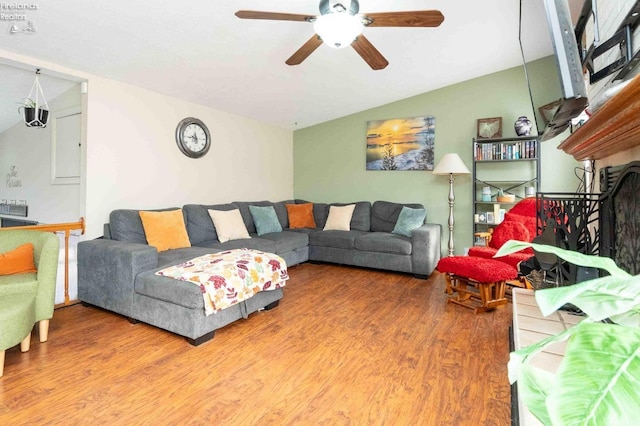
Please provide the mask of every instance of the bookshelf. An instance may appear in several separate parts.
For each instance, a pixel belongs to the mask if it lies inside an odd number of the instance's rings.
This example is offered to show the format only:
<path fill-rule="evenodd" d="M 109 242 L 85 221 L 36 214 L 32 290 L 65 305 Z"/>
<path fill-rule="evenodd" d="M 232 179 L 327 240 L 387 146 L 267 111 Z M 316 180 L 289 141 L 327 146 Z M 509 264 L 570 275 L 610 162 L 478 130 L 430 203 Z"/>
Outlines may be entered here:
<path fill-rule="evenodd" d="M 476 237 L 476 233 L 489 231 L 503 220 L 505 213 L 516 203 L 527 196 L 531 196 L 540 190 L 540 145 L 536 136 L 490 139 L 472 139 L 473 168 L 472 175 L 474 187 L 473 192 L 473 245 L 485 245 L 485 239 Z"/>

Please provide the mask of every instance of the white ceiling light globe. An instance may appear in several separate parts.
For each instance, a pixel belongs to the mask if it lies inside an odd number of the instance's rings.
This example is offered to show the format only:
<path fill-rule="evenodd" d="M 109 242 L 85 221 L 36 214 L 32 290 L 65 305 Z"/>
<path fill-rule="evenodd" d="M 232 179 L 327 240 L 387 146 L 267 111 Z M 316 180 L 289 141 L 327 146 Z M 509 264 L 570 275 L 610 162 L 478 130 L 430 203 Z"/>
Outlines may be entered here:
<path fill-rule="evenodd" d="M 314 30 L 320 37 L 324 43 L 333 48 L 343 48 L 348 46 L 354 41 L 356 37 L 362 33 L 364 26 L 361 19 L 356 15 L 351 15 L 345 11 L 341 13 L 334 13 L 318 16 L 314 24 Z"/>

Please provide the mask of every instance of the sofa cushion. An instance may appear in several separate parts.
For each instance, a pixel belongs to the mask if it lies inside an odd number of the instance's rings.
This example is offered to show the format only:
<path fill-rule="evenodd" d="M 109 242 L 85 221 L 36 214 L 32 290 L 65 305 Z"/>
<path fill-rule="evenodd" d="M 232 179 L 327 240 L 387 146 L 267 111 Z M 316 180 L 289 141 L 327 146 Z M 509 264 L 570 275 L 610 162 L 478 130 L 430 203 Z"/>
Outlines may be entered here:
<path fill-rule="evenodd" d="M 355 208 L 352 217 L 350 225 L 350 230 L 370 231 L 371 229 L 370 223 L 371 223 L 370 217 L 371 215 L 371 202 L 359 201 L 361 202 L 349 203 L 332 203 L 328 206 L 345 206 L 351 204 L 355 204 Z M 316 221 L 317 226 L 320 227 L 321 225 Z"/>
<path fill-rule="evenodd" d="M 305 233 L 284 230 L 284 231 L 277 233 L 271 233 L 260 236 L 260 239 L 264 239 L 269 240 L 275 243 L 275 251 L 270 251 L 274 253 L 279 254 L 287 252 L 306 247 L 309 243 L 309 236 Z"/>
<path fill-rule="evenodd" d="M 344 206 L 330 206 L 329 210 L 329 214 L 323 230 L 332 230 L 349 231 L 350 229 L 351 220 L 355 208 L 355 204 L 351 204 Z"/>
<path fill-rule="evenodd" d="M 411 237 L 413 230 L 418 228 L 423 225 L 426 217 L 426 209 L 415 209 L 403 206 L 402 209 L 392 233 L 406 236 L 407 237 Z"/>
<path fill-rule="evenodd" d="M 302 228 L 309 228 L 313 229 L 316 228 L 313 212 L 313 203 L 304 203 L 302 204 L 286 204 L 285 206 L 287 210 L 289 223 L 289 228 L 293 229 Z"/>
<path fill-rule="evenodd" d="M 351 249 L 355 248 L 355 239 L 360 236 L 365 235 L 365 231 L 352 230 L 348 231 L 321 231 L 309 234 L 309 241 L 310 245 L 316 246 L 340 248 L 347 249 Z"/>
<path fill-rule="evenodd" d="M 256 233 L 255 223 L 249 209 L 250 205 L 263 207 L 272 206 L 274 207 L 277 216 L 282 228 L 288 227 L 288 216 L 285 204 L 295 202 L 292 200 L 286 200 L 281 202 L 259 201 L 248 202 L 236 201 L 233 202 L 239 209 L 247 229 L 250 234 Z"/>
<path fill-rule="evenodd" d="M 36 272 L 36 267 L 34 261 L 34 247 L 32 243 L 26 243 L 4 253 L 0 253 L 0 275 L 7 275 Z"/>
<path fill-rule="evenodd" d="M 282 226 L 280 223 L 273 206 L 263 206 L 265 207 L 249 205 L 249 209 L 251 214 L 256 228 L 257 235 L 260 236 L 266 234 L 282 232 Z"/>
<path fill-rule="evenodd" d="M 200 247 L 206 247 L 215 249 L 219 251 L 223 250 L 227 250 L 245 248 L 263 251 L 271 253 L 276 253 L 276 243 L 272 240 L 257 236 L 257 234 L 252 234 L 250 239 L 246 239 L 232 240 L 222 243 L 218 241 L 212 241 L 200 243 Z"/>
<path fill-rule="evenodd" d="M 211 217 L 208 210 L 212 210 L 227 211 L 239 208 L 232 204 L 203 205 L 197 204 L 188 204 L 183 207 L 188 235 L 192 245 L 198 245 L 203 242 L 218 239 Z"/>
<path fill-rule="evenodd" d="M 365 251 L 389 253 L 405 255 L 410 255 L 412 252 L 412 247 L 411 238 L 404 236 L 390 233 L 378 232 L 372 232 L 364 235 L 360 236 L 355 239 L 355 248 L 358 250 Z"/>
<path fill-rule="evenodd" d="M 205 247 L 191 247 L 187 248 L 173 249 L 158 253 L 158 266 L 166 267 L 171 266 L 188 261 L 197 257 L 204 255 L 218 252 L 222 250 Z"/>
<path fill-rule="evenodd" d="M 314 220 L 316 224 L 316 228 L 322 229 L 325 225 L 329 210 L 329 205 L 325 203 L 313 203 L 313 212 Z"/>
<path fill-rule="evenodd" d="M 204 318 L 204 304 L 202 292 L 199 286 L 192 283 L 171 278 L 159 276 L 155 275 L 155 272 L 165 268 L 164 267 L 142 272 L 135 277 L 134 288 L 136 293 L 155 299 L 157 299 L 191 309 L 202 309 Z"/>
<path fill-rule="evenodd" d="M 421 204 L 403 204 L 384 201 L 375 201 L 371 208 L 371 231 L 378 232 L 392 232 L 397 222 L 399 216 L 404 206 L 414 209 L 422 209 L 425 207 Z"/>
<path fill-rule="evenodd" d="M 217 233 L 219 242 L 223 243 L 231 240 L 242 239 L 250 239 L 249 233 L 248 233 L 239 210 L 237 209 L 228 211 L 208 210 Z"/>
<path fill-rule="evenodd" d="M 191 246 L 186 229 L 184 217 L 182 210 L 175 210 L 164 212 L 157 212 L 141 211 L 139 212 L 146 238 L 149 245 L 155 247 L 159 252 L 171 249 L 182 248 Z"/>
<path fill-rule="evenodd" d="M 308 235 L 309 235 L 316 232 L 320 232 L 323 230 L 320 228 L 287 228 L 288 231 L 298 233 L 302 233 Z"/>
<path fill-rule="evenodd" d="M 119 209 L 111 211 L 109 220 L 110 226 L 110 233 L 113 240 L 142 244 L 147 244 L 147 241 L 141 219 L 140 220 L 139 210 L 125 209 Z M 171 208 L 148 210 L 145 211 L 159 212 L 177 210 L 180 208 L 173 207 Z"/>

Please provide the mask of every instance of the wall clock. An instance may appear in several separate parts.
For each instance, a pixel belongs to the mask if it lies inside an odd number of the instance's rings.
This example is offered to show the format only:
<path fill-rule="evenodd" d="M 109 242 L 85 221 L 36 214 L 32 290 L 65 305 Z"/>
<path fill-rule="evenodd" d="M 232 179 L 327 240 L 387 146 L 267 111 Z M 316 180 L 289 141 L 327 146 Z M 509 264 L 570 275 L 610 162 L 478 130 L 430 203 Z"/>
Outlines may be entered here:
<path fill-rule="evenodd" d="M 485 118 L 477 120 L 477 138 L 500 138 L 502 135 L 502 117 L 495 117 L 491 118 Z"/>
<path fill-rule="evenodd" d="M 211 143 L 209 130 L 201 120 L 191 117 L 181 120 L 176 129 L 176 141 L 179 148 L 182 153 L 191 158 L 199 158 L 203 156 L 208 152 Z"/>

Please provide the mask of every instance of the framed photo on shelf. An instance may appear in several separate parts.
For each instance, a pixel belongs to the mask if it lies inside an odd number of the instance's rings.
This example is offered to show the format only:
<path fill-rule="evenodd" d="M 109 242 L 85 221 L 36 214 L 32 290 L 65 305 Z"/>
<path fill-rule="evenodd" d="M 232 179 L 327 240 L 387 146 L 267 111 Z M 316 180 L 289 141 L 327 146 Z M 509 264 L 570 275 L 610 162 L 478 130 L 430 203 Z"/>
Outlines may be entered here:
<path fill-rule="evenodd" d="M 491 118 L 482 118 L 477 120 L 477 138 L 479 139 L 498 138 L 502 137 L 502 117 L 495 117 Z"/>
<path fill-rule="evenodd" d="M 549 123 L 552 119 L 553 117 L 560 105 L 560 101 L 555 101 L 548 104 L 542 106 L 538 108 L 541 115 L 544 121 L 545 125 Z"/>
<path fill-rule="evenodd" d="M 489 224 L 494 224 L 495 222 L 495 217 L 493 212 L 487 212 L 486 215 L 486 222 Z"/>

